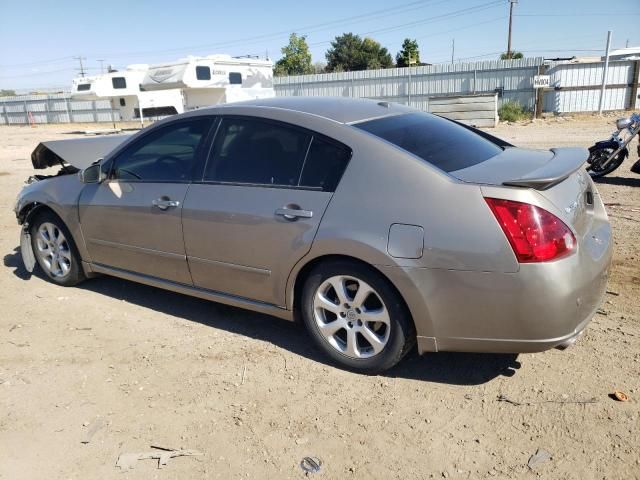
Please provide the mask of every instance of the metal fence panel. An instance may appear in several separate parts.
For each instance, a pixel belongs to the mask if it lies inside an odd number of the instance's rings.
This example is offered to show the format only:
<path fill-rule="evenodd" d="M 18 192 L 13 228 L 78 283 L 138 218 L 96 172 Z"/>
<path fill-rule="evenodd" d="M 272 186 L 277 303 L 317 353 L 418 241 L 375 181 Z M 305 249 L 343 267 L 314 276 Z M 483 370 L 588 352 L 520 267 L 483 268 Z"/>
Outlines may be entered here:
<path fill-rule="evenodd" d="M 499 101 L 516 100 L 523 104 L 526 108 L 533 109 L 535 101 L 535 93 L 533 87 L 533 78 L 542 62 L 543 58 L 531 58 L 513 61 L 489 61 L 363 71 L 283 77 L 276 77 L 274 86 L 277 96 L 327 96 L 366 97 L 407 104 L 428 111 L 429 98 L 433 98 L 477 94 L 492 94 L 497 91 L 501 94 Z"/>
<path fill-rule="evenodd" d="M 110 122 L 115 119 L 119 121 L 119 115 L 111 109 L 111 104 L 109 100 L 88 101 L 72 101 L 69 93 L 61 93 L 46 95 L 28 95 L 0 98 L 0 124 L 27 124 L 31 122 L 38 123 L 100 122 Z"/>

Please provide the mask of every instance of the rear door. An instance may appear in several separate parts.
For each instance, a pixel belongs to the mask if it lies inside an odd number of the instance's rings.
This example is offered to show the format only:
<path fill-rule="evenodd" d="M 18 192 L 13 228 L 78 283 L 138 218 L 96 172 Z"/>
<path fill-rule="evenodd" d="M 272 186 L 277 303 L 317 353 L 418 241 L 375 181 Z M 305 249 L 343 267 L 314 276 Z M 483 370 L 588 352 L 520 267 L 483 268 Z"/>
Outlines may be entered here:
<path fill-rule="evenodd" d="M 80 223 L 90 256 L 93 263 L 135 272 L 186 284 L 192 284 L 186 258 L 182 234 L 181 215 L 183 203 L 192 177 L 192 173 L 213 120 L 204 116 L 188 120 L 181 120 L 153 130 L 132 144 L 114 158 L 109 178 L 100 184 L 89 184 L 83 189 L 79 202 Z"/>
<path fill-rule="evenodd" d="M 308 252 L 324 212 L 351 156 L 351 150 L 335 141 L 291 125 L 252 117 L 226 117 L 221 120 L 203 175 L 203 181 L 191 186 L 184 204 L 183 223 L 186 252 L 194 284 L 203 288 L 276 305 L 285 305 L 285 287 L 288 275 L 297 261 Z"/>

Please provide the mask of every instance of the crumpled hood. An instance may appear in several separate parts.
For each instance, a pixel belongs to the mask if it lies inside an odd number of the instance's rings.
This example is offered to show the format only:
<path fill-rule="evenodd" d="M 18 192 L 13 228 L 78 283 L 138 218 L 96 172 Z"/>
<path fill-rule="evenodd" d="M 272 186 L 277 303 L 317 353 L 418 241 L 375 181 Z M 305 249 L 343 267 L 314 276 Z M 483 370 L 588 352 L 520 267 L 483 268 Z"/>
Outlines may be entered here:
<path fill-rule="evenodd" d="M 126 134 L 124 135 L 110 135 L 87 137 L 82 137 L 62 140 L 48 141 L 39 143 L 30 156 L 35 169 L 44 169 L 56 165 L 60 165 L 69 164 L 79 169 L 84 169 L 100 158 L 102 158 L 128 139 L 131 135 Z"/>

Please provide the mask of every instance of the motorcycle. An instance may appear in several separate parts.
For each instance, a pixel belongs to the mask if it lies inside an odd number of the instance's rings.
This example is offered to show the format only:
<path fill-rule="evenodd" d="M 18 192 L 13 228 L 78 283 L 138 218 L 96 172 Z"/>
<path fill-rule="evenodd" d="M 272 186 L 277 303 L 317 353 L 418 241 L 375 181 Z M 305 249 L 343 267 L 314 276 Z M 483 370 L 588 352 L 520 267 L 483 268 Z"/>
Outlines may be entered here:
<path fill-rule="evenodd" d="M 587 171 L 592 178 L 605 176 L 618 168 L 629 155 L 628 145 L 634 137 L 640 133 L 640 114 L 634 112 L 630 117 L 617 119 L 616 124 L 617 131 L 612 134 L 609 140 L 596 142 L 589 150 L 590 155 L 587 161 Z M 637 160 L 631 168 L 632 173 L 640 174 L 640 160 Z M 638 147 L 638 154 L 640 157 L 640 144 Z"/>

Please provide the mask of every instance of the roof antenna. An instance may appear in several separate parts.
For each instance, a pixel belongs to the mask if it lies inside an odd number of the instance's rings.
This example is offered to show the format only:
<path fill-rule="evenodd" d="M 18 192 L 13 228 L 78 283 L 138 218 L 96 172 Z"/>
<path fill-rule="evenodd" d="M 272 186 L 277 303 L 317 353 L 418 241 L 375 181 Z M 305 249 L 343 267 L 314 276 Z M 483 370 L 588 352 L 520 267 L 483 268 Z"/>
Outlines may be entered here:
<path fill-rule="evenodd" d="M 385 101 L 382 101 L 377 103 L 377 105 L 378 105 L 385 108 L 390 108 L 390 103 Z"/>

